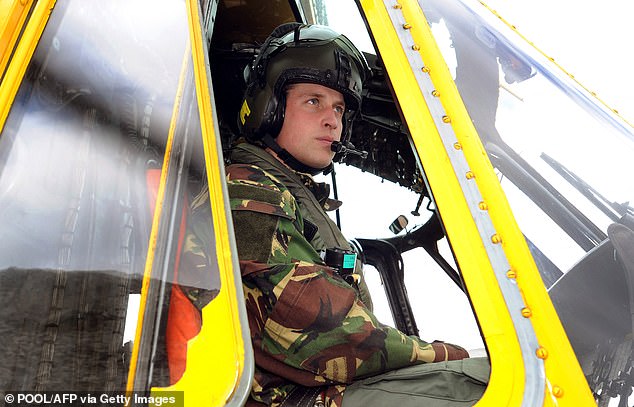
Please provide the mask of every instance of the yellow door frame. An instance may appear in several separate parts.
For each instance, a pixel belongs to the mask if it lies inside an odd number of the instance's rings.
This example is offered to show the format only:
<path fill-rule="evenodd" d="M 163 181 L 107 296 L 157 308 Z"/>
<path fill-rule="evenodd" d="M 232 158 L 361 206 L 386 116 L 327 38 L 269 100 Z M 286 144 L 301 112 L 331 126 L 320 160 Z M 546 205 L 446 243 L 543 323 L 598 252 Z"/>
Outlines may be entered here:
<path fill-rule="evenodd" d="M 216 111 L 212 102 L 213 89 L 210 77 L 208 55 L 204 33 L 203 21 L 198 1 L 186 0 L 189 28 L 191 51 L 197 101 L 200 119 L 213 224 L 216 255 L 220 276 L 220 292 L 217 297 L 202 309 L 203 324 L 200 333 L 188 343 L 187 367 L 180 381 L 167 388 L 152 388 L 153 393 L 158 394 L 162 391 L 184 391 L 186 406 L 197 406 L 244 405 L 249 394 L 254 370 L 254 363 L 238 264 L 237 249 L 234 241 L 227 189 L 224 179 L 224 167 Z"/>
<path fill-rule="evenodd" d="M 411 0 L 359 0 L 360 4 L 402 110 L 467 288 L 488 349 L 492 367 L 490 383 L 478 406 L 535 406 L 539 405 L 586 406 L 595 404 L 584 376 L 539 275 L 537 268 L 493 169 L 418 2 Z"/>
<path fill-rule="evenodd" d="M 14 0 L 7 8 L 0 10 L 8 13 L 0 26 L 1 43 L 0 54 L 0 72 L 4 72 L 0 86 L 0 132 L 4 127 L 5 122 L 22 79 L 50 15 L 51 11 L 57 0 L 39 0 L 34 6 L 29 2 Z M 32 6 L 31 16 L 27 18 Z"/>

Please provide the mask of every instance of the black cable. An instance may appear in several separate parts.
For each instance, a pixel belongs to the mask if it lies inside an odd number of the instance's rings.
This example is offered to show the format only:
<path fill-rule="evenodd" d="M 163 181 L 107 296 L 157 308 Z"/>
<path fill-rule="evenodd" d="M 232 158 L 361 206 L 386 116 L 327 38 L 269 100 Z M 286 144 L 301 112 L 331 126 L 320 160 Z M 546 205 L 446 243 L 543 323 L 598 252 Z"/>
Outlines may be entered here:
<path fill-rule="evenodd" d="M 331 173 L 332 182 L 334 197 L 335 200 L 338 200 L 338 192 L 336 180 L 336 172 L 333 165 L 333 167 Z M 339 229 L 341 230 L 340 210 L 338 207 L 335 212 L 336 218 L 336 223 Z"/>

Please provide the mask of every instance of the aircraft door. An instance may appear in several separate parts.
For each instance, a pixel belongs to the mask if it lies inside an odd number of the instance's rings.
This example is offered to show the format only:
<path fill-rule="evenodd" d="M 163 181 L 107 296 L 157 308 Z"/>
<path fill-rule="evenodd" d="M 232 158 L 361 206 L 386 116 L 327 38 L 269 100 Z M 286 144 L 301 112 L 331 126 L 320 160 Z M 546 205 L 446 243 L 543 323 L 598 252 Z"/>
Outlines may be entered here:
<path fill-rule="evenodd" d="M 200 119 L 204 114 L 212 118 L 210 87 L 204 86 L 208 73 L 204 69 L 202 26 L 197 2 L 97 2 L 59 1 L 48 17 L 45 3 L 37 4 L 24 32 L 44 26 L 36 45 L 19 41 L 0 88 L 3 105 L 11 108 L 0 119 L 0 240 L 0 333 L 3 337 L 0 391 L 62 391 L 119 394 L 128 390 L 147 397 L 152 391 L 176 391 L 176 401 L 182 403 L 185 390 L 191 403 L 208 403 L 243 397 L 250 376 L 248 355 L 242 335 L 240 301 L 233 278 L 232 253 L 223 202 L 221 155 L 216 149 L 213 121 Z M 190 351 L 207 360 L 219 348 L 224 354 L 217 359 L 216 380 L 191 374 Z M 193 352 L 187 342 L 198 336 L 202 345 Z M 180 382 L 182 387 L 165 389 Z"/>

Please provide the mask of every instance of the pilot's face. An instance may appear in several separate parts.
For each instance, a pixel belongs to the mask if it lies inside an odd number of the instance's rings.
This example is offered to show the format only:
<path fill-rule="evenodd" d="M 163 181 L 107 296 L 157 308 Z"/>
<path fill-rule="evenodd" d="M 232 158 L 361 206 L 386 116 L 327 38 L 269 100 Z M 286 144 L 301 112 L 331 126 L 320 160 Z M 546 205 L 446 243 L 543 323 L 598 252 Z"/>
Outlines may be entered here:
<path fill-rule="evenodd" d="M 340 92 L 321 85 L 308 83 L 292 84 L 287 92 L 284 121 L 276 142 L 302 163 L 313 168 L 322 168 L 328 166 L 334 157 L 334 153 L 331 149 L 332 142 L 341 140 L 342 122 L 345 107 L 344 98 Z"/>

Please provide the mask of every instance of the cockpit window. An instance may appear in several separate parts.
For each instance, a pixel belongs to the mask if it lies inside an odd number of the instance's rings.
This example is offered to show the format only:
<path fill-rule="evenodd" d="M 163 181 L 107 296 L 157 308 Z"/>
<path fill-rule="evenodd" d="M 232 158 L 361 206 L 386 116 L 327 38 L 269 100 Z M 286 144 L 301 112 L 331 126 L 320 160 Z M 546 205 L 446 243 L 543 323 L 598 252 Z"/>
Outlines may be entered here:
<path fill-rule="evenodd" d="M 463 100 L 502 185 L 557 311 L 598 401 L 629 394 L 630 384 L 618 390 L 616 383 L 623 383 L 625 367 L 631 362 L 632 302 L 634 260 L 628 254 L 634 246 L 634 209 L 630 204 L 634 197 L 634 187 L 625 179 L 634 169 L 634 130 L 553 65 L 530 45 L 511 32 L 483 7 L 469 6 L 467 2 L 424 1 L 423 9 L 447 61 Z"/>

